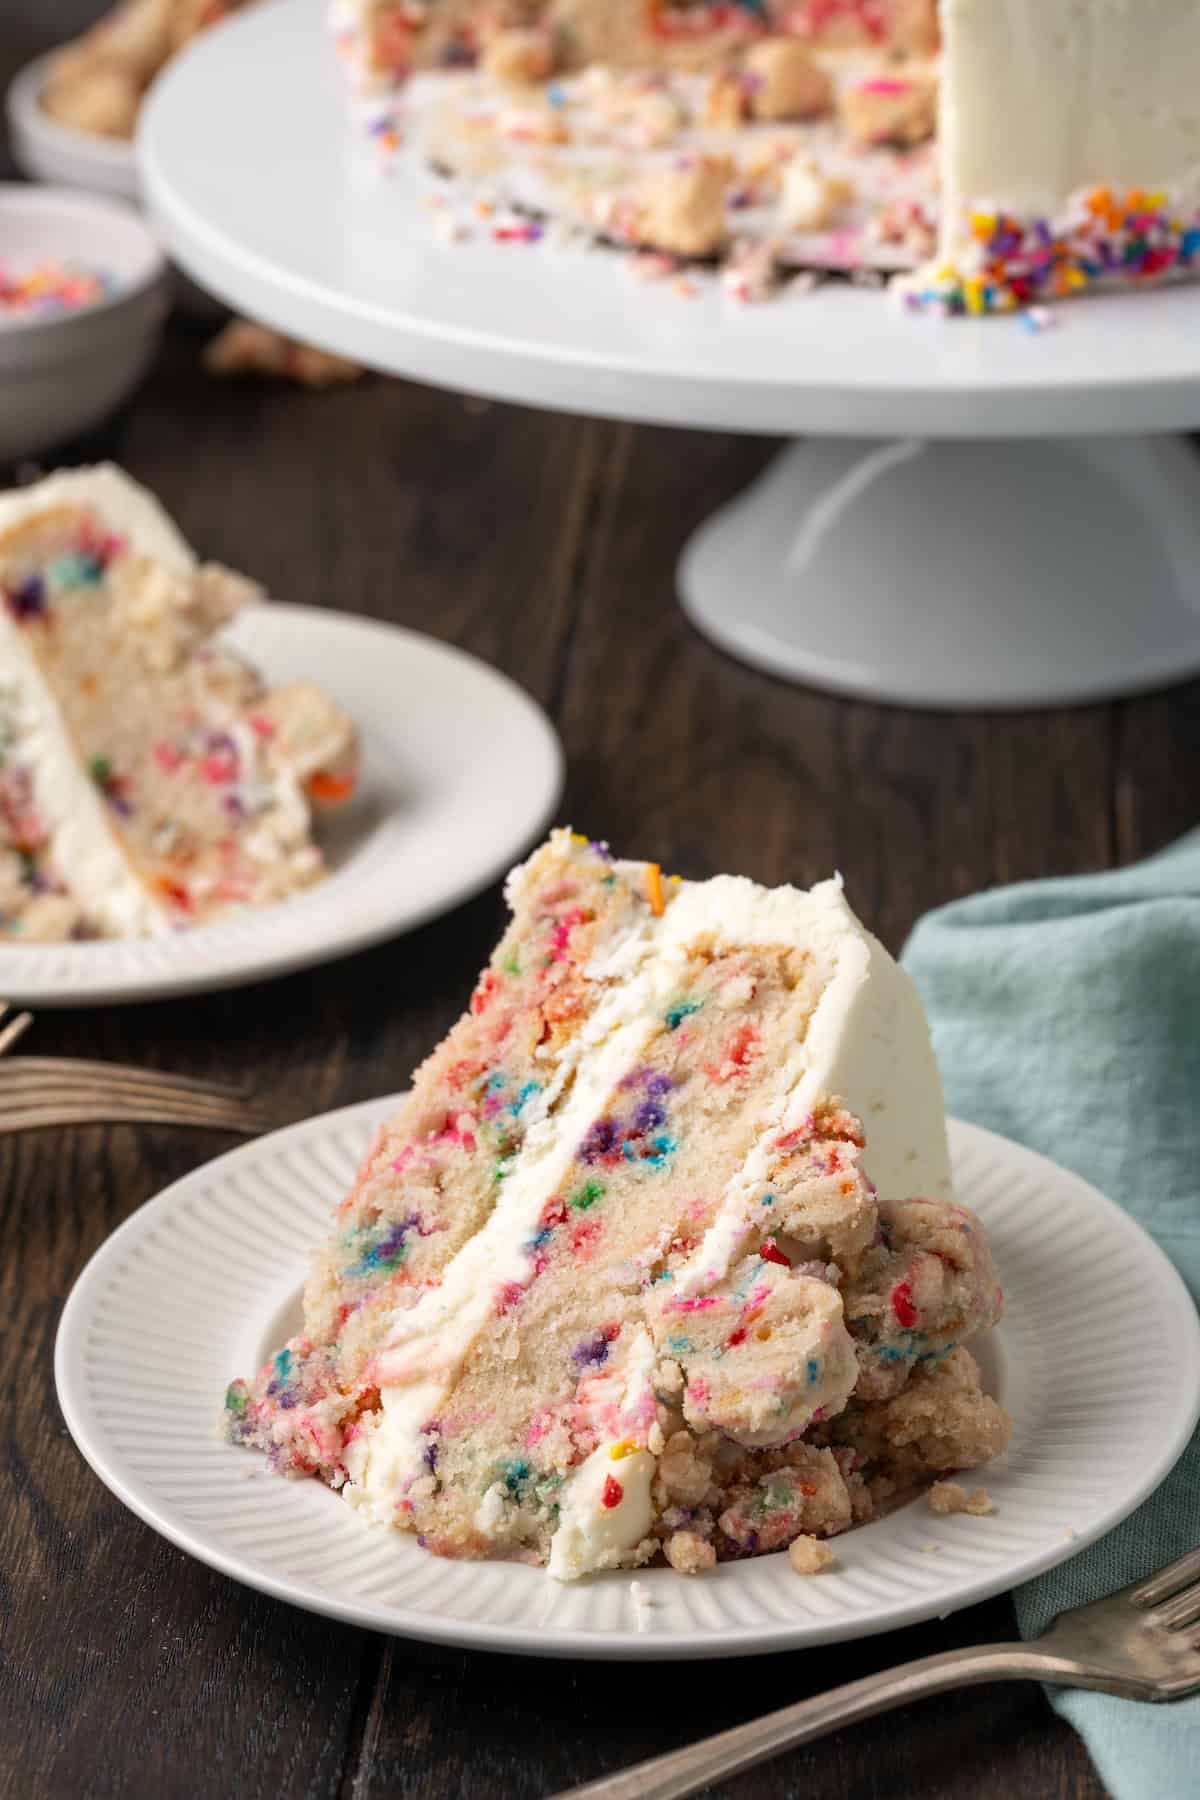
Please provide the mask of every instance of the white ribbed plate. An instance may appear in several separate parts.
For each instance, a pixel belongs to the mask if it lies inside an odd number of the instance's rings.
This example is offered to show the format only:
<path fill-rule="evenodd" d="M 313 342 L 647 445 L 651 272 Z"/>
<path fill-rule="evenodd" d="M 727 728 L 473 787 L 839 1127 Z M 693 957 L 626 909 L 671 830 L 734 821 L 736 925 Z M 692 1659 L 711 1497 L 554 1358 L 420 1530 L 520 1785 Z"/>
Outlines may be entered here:
<path fill-rule="evenodd" d="M 562 756 L 556 733 L 537 705 L 514 683 L 472 656 L 416 632 L 337 612 L 275 602 L 243 612 L 226 638 L 274 683 L 316 677 L 357 721 L 365 759 L 360 790 L 344 814 L 317 826 L 332 874 L 320 885 L 278 906 L 246 913 L 216 925 L 157 939 L 44 945 L 0 945 L 0 995 L 35 1006 L 132 1002 L 234 986 L 322 963 L 411 929 L 460 903 L 497 880 L 550 821 L 562 788 Z"/>
<path fill-rule="evenodd" d="M 958 1610 L 1060 1562 L 1124 1518 L 1164 1477 L 1186 1444 L 1200 1409 L 1200 1326 L 1184 1286 L 1161 1252 L 1113 1203 L 1052 1163 L 978 1128 L 955 1122 L 951 1136 L 959 1193 L 986 1221 L 1009 1299 L 1005 1325 L 980 1360 L 1018 1424 L 1011 1450 L 983 1476 L 999 1510 L 991 1517 L 935 1518 L 922 1500 L 837 1540 L 837 1567 L 815 1579 L 795 1576 L 779 1555 L 727 1566 L 694 1580 L 660 1569 L 609 1575 L 562 1587 L 537 1568 L 437 1560 L 408 1537 L 364 1525 L 336 1495 L 316 1482 L 288 1482 L 271 1474 L 257 1455 L 222 1443 L 217 1429 L 226 1380 L 252 1371 L 295 1325 L 307 1258 L 351 1180 L 374 1126 L 394 1108 L 394 1099 L 349 1108 L 263 1138 L 200 1169 L 139 1210 L 97 1253 L 72 1291 L 58 1332 L 55 1379 L 68 1426 L 89 1464 L 120 1499 L 172 1542 L 215 1568 L 280 1599 L 374 1629 L 460 1645 L 540 1655 L 627 1658 L 739 1655 L 859 1637 Z"/>

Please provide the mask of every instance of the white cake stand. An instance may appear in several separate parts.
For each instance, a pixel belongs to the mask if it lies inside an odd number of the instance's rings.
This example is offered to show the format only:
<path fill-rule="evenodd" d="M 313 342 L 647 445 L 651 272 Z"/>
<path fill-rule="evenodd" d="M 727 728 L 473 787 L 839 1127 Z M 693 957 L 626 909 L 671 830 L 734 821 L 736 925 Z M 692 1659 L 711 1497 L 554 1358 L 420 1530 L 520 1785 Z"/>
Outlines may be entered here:
<path fill-rule="evenodd" d="M 274 0 L 209 33 L 171 67 L 146 106 L 139 149 L 146 196 L 173 255 L 198 281 L 250 315 L 384 371 L 511 401 L 656 423 L 799 436 L 749 492 L 706 523 L 685 548 L 678 571 L 681 600 L 696 626 L 734 655 L 781 676 L 874 699 L 926 706 L 1007 708 L 1089 701 L 1158 685 L 1200 671 L 1200 469 L 1179 432 L 1200 424 L 1200 288 L 1109 298 L 1064 309 L 1057 329 L 1033 335 L 1017 320 L 938 322 L 908 317 L 881 294 L 836 286 L 747 309 L 706 287 L 696 299 L 632 281 L 619 256 L 495 243 L 481 230 L 468 243 L 439 243 L 431 227 L 426 176 L 399 168 L 385 178 L 364 151 L 326 32 L 323 0 Z"/>

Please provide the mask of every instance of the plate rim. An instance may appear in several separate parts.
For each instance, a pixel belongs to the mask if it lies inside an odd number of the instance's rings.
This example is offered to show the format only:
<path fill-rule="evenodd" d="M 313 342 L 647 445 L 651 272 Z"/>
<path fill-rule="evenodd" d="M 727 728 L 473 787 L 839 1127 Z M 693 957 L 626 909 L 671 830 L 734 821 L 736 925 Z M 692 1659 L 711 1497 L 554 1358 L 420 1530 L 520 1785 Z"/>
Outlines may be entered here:
<path fill-rule="evenodd" d="M 426 632 L 342 609 L 273 600 L 246 608 L 240 618 L 254 614 L 300 625 L 313 622 L 403 641 L 409 649 L 484 678 L 505 698 L 514 717 L 521 712 L 533 735 L 540 736 L 545 756 L 545 782 L 537 808 L 530 806 L 522 832 L 512 832 L 509 848 L 480 864 L 470 881 L 455 885 L 450 896 L 413 909 L 400 922 L 380 916 L 340 931 L 336 942 L 330 942 L 327 924 L 302 945 L 288 941 L 273 950 L 269 922 L 288 911 L 289 901 L 238 916 L 239 922 L 263 926 L 261 947 L 251 961 L 243 944 L 231 945 L 211 962 L 188 968 L 186 958 L 203 957 L 207 940 L 224 926 L 200 927 L 179 937 L 185 965 L 170 975 L 151 968 L 132 978 L 106 977 L 101 959 L 137 944 L 137 940 L 104 940 L 72 947 L 81 954 L 94 953 L 98 965 L 93 978 L 55 988 L 38 982 L 27 985 L 21 980 L 20 960 L 28 951 L 0 943 L 0 990 L 13 1001 L 46 1010 L 78 1006 L 139 1005 L 196 994 L 229 991 L 331 963 L 405 935 L 475 898 L 498 881 L 555 818 L 565 788 L 566 762 L 561 737 L 545 709 L 519 682 L 481 657 Z"/>
<path fill-rule="evenodd" d="M 635 1636 L 625 1630 L 587 1631 L 447 1619 L 402 1606 L 380 1611 L 358 1602 L 343 1602 L 304 1581 L 277 1576 L 242 1553 L 227 1551 L 212 1536 L 213 1528 L 175 1517 L 173 1502 L 156 1503 L 151 1490 L 114 1468 L 103 1443 L 103 1427 L 91 1418 L 80 1372 L 92 1293 L 133 1243 L 192 1189 L 255 1150 L 361 1121 L 374 1123 L 403 1096 L 395 1094 L 334 1109 L 238 1147 L 188 1172 L 142 1205 L 100 1244 L 72 1285 L 60 1317 L 54 1344 L 54 1378 L 58 1403 L 75 1447 L 104 1486 L 146 1525 L 193 1559 L 250 1589 L 339 1622 L 408 1639 L 495 1653 L 592 1661 L 702 1661 L 809 1648 L 881 1634 L 954 1613 L 1001 1594 L 1069 1560 L 1128 1518 L 1171 1473 L 1200 1422 L 1200 1319 L 1182 1276 L 1152 1236 L 1128 1213 L 1082 1177 L 1040 1153 L 988 1129 L 951 1116 L 949 1132 L 965 1148 L 974 1139 L 1000 1155 L 1027 1159 L 1057 1180 L 1071 1181 L 1150 1260 L 1191 1347 L 1188 1373 L 1196 1378 L 1179 1384 L 1190 1396 L 1156 1455 L 1146 1461 L 1124 1497 L 1103 1509 L 1097 1520 L 1059 1543 L 958 1583 L 953 1594 L 928 1595 L 852 1621 L 806 1618 L 791 1626 L 731 1626 L 688 1642 L 653 1633 Z M 629 1580 L 632 1572 L 620 1570 L 610 1579 Z"/>

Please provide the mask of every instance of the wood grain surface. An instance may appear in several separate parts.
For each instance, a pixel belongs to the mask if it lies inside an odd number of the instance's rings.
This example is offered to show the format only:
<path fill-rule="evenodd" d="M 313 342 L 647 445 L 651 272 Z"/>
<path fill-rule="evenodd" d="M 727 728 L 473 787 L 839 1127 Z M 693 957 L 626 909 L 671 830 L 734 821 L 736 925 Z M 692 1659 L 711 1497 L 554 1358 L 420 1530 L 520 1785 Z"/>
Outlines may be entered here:
<path fill-rule="evenodd" d="M 1200 684 L 1127 705 L 1008 718 L 937 716 L 846 703 L 776 682 L 730 662 L 690 632 L 673 598 L 673 565 L 686 531 L 760 470 L 774 446 L 757 440 L 624 427 L 471 402 L 396 381 L 326 394 L 212 382 L 200 369 L 201 334 L 179 323 L 148 386 L 120 420 L 72 459 L 109 454 L 154 488 L 204 553 L 249 570 L 282 597 L 391 619 L 467 647 L 513 675 L 552 712 L 571 765 L 564 817 L 621 847 L 698 876 L 729 868 L 769 881 L 810 881 L 839 866 L 859 909 L 894 949 L 922 909 L 992 882 L 1100 868 L 1156 849 L 1193 822 L 1200 783 Z M 103 1237 L 157 1190 L 227 1144 L 173 1129 L 48 1133 L 0 1146 L 0 1456 L 0 1800 L 69 1796 L 343 1800 L 532 1800 L 832 1684 L 944 1646 L 1013 1635 L 1010 1605 L 1000 1599 L 943 1622 L 855 1645 L 764 1660 L 648 1669 L 524 1661 L 434 1649 L 337 1626 L 246 1591 L 185 1558 L 126 1513 L 84 1466 L 64 1431 L 51 1380 L 55 1321 L 72 1282 Z M 99 1056 L 254 1082 L 298 1117 L 396 1088 L 457 1013 L 501 923 L 495 892 L 405 939 L 321 970 L 224 996 L 40 1018 L 31 1050 Z M 861 1726 L 725 1786 L 734 1800 L 1012 1800 L 1095 1800 L 1104 1793 L 1079 1742 L 1033 1687 L 978 1689 Z M 39 5 L 0 18 L 0 78 L 46 36 Z"/>

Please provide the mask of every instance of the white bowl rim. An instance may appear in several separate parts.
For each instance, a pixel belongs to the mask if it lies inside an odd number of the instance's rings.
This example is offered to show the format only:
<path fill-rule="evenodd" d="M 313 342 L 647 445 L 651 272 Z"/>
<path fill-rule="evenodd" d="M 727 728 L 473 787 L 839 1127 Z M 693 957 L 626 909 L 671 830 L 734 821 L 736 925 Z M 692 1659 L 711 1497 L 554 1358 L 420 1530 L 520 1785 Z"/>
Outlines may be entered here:
<path fill-rule="evenodd" d="M 46 140 L 80 155 L 90 155 L 111 169 L 128 169 L 132 174 L 136 169 L 136 156 L 133 140 L 110 137 L 63 124 L 46 112 L 40 103 L 40 95 L 53 61 L 69 44 L 65 42 L 25 65 L 13 78 L 7 90 L 7 108 L 11 122 L 26 133 L 42 135 Z"/>
<path fill-rule="evenodd" d="M 165 253 L 134 207 L 116 197 L 60 185 L 14 181 L 0 183 L 0 219 L 10 207 L 36 216 L 39 212 L 90 213 L 102 220 L 115 221 L 130 233 L 144 254 L 146 266 L 141 273 L 119 278 L 112 292 L 80 308 L 52 314 L 0 316 L 0 335 L 42 331 L 49 333 L 76 326 L 81 319 L 96 320 L 142 298 L 164 283 L 169 269 Z"/>

